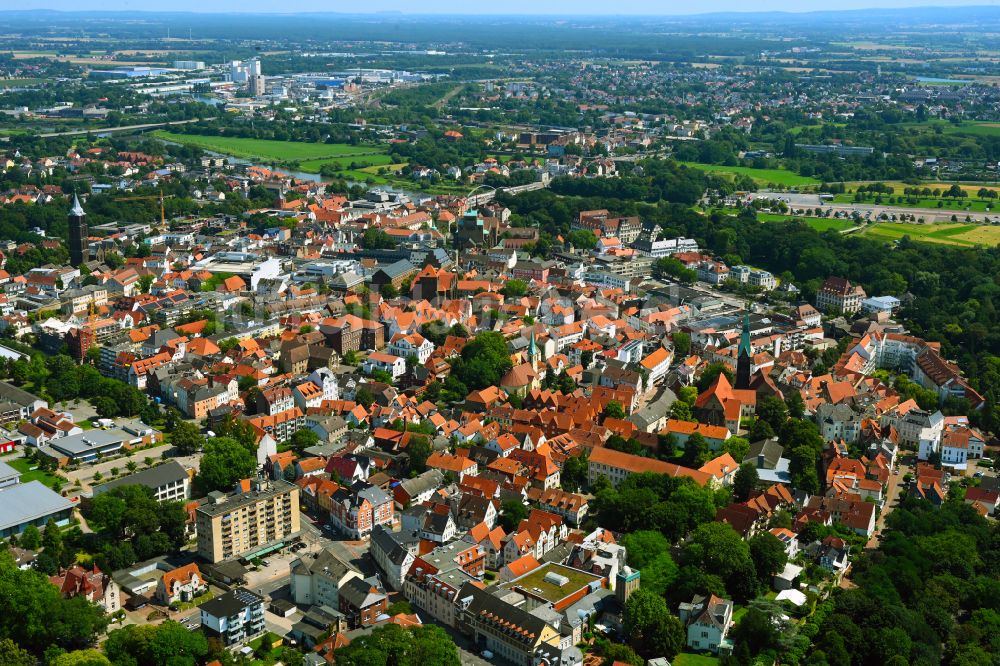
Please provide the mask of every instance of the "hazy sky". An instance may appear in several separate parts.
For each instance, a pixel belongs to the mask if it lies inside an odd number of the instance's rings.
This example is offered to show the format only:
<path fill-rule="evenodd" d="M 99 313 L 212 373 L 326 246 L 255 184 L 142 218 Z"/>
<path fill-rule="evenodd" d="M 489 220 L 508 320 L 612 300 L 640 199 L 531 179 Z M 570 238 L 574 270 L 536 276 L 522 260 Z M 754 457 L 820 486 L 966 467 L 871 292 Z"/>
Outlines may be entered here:
<path fill-rule="evenodd" d="M 545 14 L 566 15 L 611 14 L 675 15 L 725 11 L 803 11 L 924 6 L 960 6 L 996 4 L 996 0 L 758 0 L 703 0 L 696 2 L 673 0 L 493 0 L 350 0 L 43 0 L 26 0 L 16 3 L 0 3 L 11 9 L 49 9 L 63 10 L 242 12 L 311 12 L 322 11 L 356 13 L 395 11 L 413 14 L 445 13 L 462 14 Z"/>

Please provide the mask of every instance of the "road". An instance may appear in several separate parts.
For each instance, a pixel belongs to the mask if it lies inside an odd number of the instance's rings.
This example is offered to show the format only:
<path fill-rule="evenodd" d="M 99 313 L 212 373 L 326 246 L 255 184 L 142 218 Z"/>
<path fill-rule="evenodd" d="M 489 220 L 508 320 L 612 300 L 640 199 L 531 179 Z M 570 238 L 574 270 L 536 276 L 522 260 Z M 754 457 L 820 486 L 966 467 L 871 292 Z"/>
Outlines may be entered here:
<path fill-rule="evenodd" d="M 132 125 L 109 128 L 92 128 L 59 132 L 55 132 L 43 133 L 31 135 L 43 138 L 47 138 L 65 136 L 78 136 L 90 134 L 97 135 L 102 135 L 129 132 L 179 125 L 197 122 L 202 119 L 188 119 L 183 120 L 154 123 L 149 123 Z M 9 141 L 9 137 L 0 137 L 1 141 Z"/>
<path fill-rule="evenodd" d="M 877 549 L 879 545 L 879 537 L 884 529 L 886 517 L 895 507 L 898 502 L 903 485 L 903 476 L 912 470 L 909 466 L 901 462 L 890 476 L 887 485 L 885 500 L 882 510 L 876 521 L 875 531 L 866 545 L 866 549 Z"/>

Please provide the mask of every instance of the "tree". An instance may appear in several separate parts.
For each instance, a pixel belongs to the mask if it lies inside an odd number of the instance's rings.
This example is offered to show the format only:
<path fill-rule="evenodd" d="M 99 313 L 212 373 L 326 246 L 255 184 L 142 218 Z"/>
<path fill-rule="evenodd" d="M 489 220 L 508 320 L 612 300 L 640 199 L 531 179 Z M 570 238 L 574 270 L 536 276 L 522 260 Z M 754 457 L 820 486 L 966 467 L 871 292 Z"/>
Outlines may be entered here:
<path fill-rule="evenodd" d="M 624 535 L 621 540 L 621 544 L 626 550 L 629 565 L 641 571 L 642 587 L 661 597 L 677 578 L 679 570 L 670 554 L 671 544 L 659 531 L 641 530 Z"/>
<path fill-rule="evenodd" d="M 198 426 L 191 422 L 181 420 L 176 423 L 173 429 L 170 433 L 170 441 L 181 455 L 191 455 L 201 448 L 205 440 Z"/>
<path fill-rule="evenodd" d="M 743 502 L 748 500 L 759 482 L 759 476 L 756 468 L 754 464 L 748 462 L 741 465 L 737 471 L 734 479 L 733 488 L 733 496 L 736 501 Z"/>
<path fill-rule="evenodd" d="M 448 380 L 454 377 L 469 389 L 476 390 L 499 385 L 502 378 L 513 367 L 505 338 L 499 332 L 487 331 L 479 334 L 465 345 L 459 357 L 452 360 L 452 372 Z"/>
<path fill-rule="evenodd" d="M 130 625 L 111 632 L 104 646 L 106 654 L 115 666 L 193 666 L 201 661 L 208 653 L 208 643 L 204 634 L 200 632 L 193 632 L 175 621 L 169 620 L 159 625 Z"/>
<path fill-rule="evenodd" d="M 355 394 L 355 398 L 358 403 L 366 408 L 370 407 L 374 402 L 374 396 L 370 389 L 364 386 L 358 388 Z"/>
<path fill-rule="evenodd" d="M 791 418 L 799 419 L 803 418 L 805 411 L 805 405 L 801 394 L 798 390 L 790 389 L 785 396 L 785 403 L 787 408 L 788 414 Z"/>
<path fill-rule="evenodd" d="M 426 461 L 433 452 L 433 448 L 429 437 L 422 434 L 412 434 L 409 444 L 406 449 L 409 461 L 409 469 L 418 473 L 423 473 L 426 469 Z"/>
<path fill-rule="evenodd" d="M 155 277 L 151 274 L 140 275 L 139 282 L 139 286 L 141 293 L 149 293 L 150 288 L 154 281 L 155 281 Z"/>
<path fill-rule="evenodd" d="M 53 660 L 49 661 L 49 666 L 111 666 L 111 663 L 106 656 L 96 649 L 90 648 L 66 653 L 60 655 Z"/>
<path fill-rule="evenodd" d="M 206 440 L 204 454 L 201 460 L 198 477 L 202 487 L 205 492 L 215 490 L 230 491 L 237 481 L 254 476 L 257 470 L 257 460 L 253 453 L 234 439 L 223 437 L 217 437 Z"/>
<path fill-rule="evenodd" d="M 82 649 L 92 645 L 97 634 L 105 629 L 107 622 L 100 608 L 82 596 L 63 598 L 60 589 L 50 583 L 46 575 L 41 572 L 32 570 L 19 570 L 10 554 L 3 551 L 0 555 L 0 597 L 3 601 L 4 612 L 0 616 L 0 634 L 21 648 L 39 657 L 53 645 L 66 650 Z M 7 644 L 8 651 L 16 658 L 18 653 Z"/>
<path fill-rule="evenodd" d="M 723 444 L 723 451 L 730 453 L 734 460 L 738 463 L 746 459 L 749 451 L 750 443 L 748 439 L 734 436 L 727 439 Z"/>
<path fill-rule="evenodd" d="M 753 656 L 760 654 L 763 650 L 776 644 L 778 636 L 774 623 L 769 615 L 755 606 L 751 606 L 739 623 L 733 630 L 731 638 L 736 643 L 746 644 Z"/>
<path fill-rule="evenodd" d="M 702 569 L 705 573 L 719 576 L 725 583 L 726 589 L 735 596 L 752 597 L 751 590 L 744 588 L 745 580 L 748 576 L 756 588 L 756 579 L 748 545 L 728 523 L 708 522 L 697 527 L 682 552 L 682 562 Z"/>
<path fill-rule="evenodd" d="M 698 389 L 694 386 L 683 386 L 677 391 L 678 399 L 686 403 L 690 406 L 694 405 L 698 396 Z"/>
<path fill-rule="evenodd" d="M 400 666 L 460 666 L 459 654 L 455 645 L 442 628 L 431 624 L 405 629 L 395 624 L 386 624 L 375 629 L 369 634 L 355 638 L 350 644 L 337 650 L 335 654 L 337 666 L 371 666 L 393 664 Z"/>
<path fill-rule="evenodd" d="M 678 357 L 683 357 L 689 354 L 691 347 L 691 339 L 689 334 L 683 331 L 678 330 L 673 333 L 671 337 L 673 344 L 675 355 Z"/>
<path fill-rule="evenodd" d="M 527 294 L 528 289 L 528 285 L 524 280 L 518 279 L 512 279 L 507 281 L 501 289 L 501 293 L 508 299 L 517 298 L 521 297 Z"/>
<path fill-rule="evenodd" d="M 606 405 L 603 413 L 605 418 L 624 419 L 625 417 L 625 412 L 621 403 L 615 400 L 611 400 Z"/>
<path fill-rule="evenodd" d="M 756 568 L 758 578 L 763 586 L 769 586 L 773 576 L 782 571 L 787 563 L 787 554 L 784 544 L 779 539 L 769 532 L 764 531 L 751 538 L 749 542 L 750 555 Z"/>
<path fill-rule="evenodd" d="M 565 462 L 560 478 L 561 484 L 564 489 L 570 492 L 576 492 L 586 484 L 589 470 L 588 463 L 588 457 L 585 451 L 578 455 L 570 456 Z"/>
<path fill-rule="evenodd" d="M 302 454 L 305 449 L 319 444 L 319 436 L 315 431 L 307 427 L 303 427 L 294 432 L 288 442 L 292 449 L 298 454 Z"/>
<path fill-rule="evenodd" d="M 689 403 L 681 400 L 677 400 L 671 405 L 670 418 L 676 420 L 692 422 L 697 422 L 697 420 L 694 416 L 691 407 Z"/>
<path fill-rule="evenodd" d="M 788 409 L 784 402 L 776 396 L 771 395 L 764 398 L 758 403 L 756 414 L 759 421 L 767 422 L 775 432 L 779 431 L 788 418 Z"/>
<path fill-rule="evenodd" d="M 36 660 L 28 651 L 21 649 L 12 639 L 5 638 L 0 641 L 0 666 L 35 666 Z"/>
<path fill-rule="evenodd" d="M 41 543 L 46 554 L 52 557 L 58 562 L 61 558 L 63 550 L 63 542 L 61 530 L 56 523 L 54 518 L 50 517 L 43 533 Z"/>
<path fill-rule="evenodd" d="M 682 464 L 686 466 L 696 468 L 700 466 L 702 458 L 708 456 L 709 447 L 707 441 L 701 434 L 696 432 L 689 436 L 684 445 L 684 450 L 682 456 Z"/>
<path fill-rule="evenodd" d="M 21 547 L 30 550 L 38 550 L 41 544 L 41 533 L 35 525 L 31 524 L 23 531 L 19 539 L 19 543 Z"/>
<path fill-rule="evenodd" d="M 522 520 L 528 517 L 528 509 L 520 500 L 507 500 L 501 506 L 501 511 L 500 522 L 506 532 L 510 532 L 516 529 Z"/>
<path fill-rule="evenodd" d="M 113 398 L 106 396 L 97 396 L 89 400 L 100 418 L 111 418 L 118 415 L 119 411 L 119 405 Z"/>
<path fill-rule="evenodd" d="M 776 434 L 770 424 L 766 421 L 758 419 L 753 423 L 748 431 L 748 440 L 752 442 L 757 442 L 773 438 Z"/>
<path fill-rule="evenodd" d="M 570 232 L 567 237 L 569 244 L 578 249 L 592 250 L 597 245 L 597 238 L 594 233 L 588 230 L 576 230 Z"/>
<path fill-rule="evenodd" d="M 629 638 L 629 642 L 639 655 L 647 658 L 664 657 L 671 660 L 679 653 L 685 642 L 683 628 L 679 620 L 671 615 L 663 598 L 644 588 L 640 588 L 631 595 L 626 604 L 623 621 L 625 632 Z"/>

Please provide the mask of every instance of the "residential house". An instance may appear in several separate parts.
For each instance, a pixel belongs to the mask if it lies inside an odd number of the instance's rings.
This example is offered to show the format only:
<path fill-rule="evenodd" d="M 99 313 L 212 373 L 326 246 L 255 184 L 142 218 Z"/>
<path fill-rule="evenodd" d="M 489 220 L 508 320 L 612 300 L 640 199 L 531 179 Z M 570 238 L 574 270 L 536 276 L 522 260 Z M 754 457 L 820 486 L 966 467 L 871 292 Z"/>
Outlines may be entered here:
<path fill-rule="evenodd" d="M 679 607 L 679 618 L 687 629 L 687 646 L 696 651 L 706 650 L 716 654 L 730 654 L 733 644 L 726 637 L 733 623 L 734 604 L 730 601 L 713 595 L 704 596 L 695 594 L 691 602 L 681 603 Z"/>

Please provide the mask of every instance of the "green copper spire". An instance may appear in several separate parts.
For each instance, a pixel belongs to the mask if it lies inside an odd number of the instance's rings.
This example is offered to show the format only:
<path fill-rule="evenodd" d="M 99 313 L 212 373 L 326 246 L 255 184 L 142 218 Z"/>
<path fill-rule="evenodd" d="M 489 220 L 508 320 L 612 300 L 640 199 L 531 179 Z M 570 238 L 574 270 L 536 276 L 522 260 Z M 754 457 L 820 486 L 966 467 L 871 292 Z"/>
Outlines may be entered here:
<path fill-rule="evenodd" d="M 748 357 L 752 355 L 752 350 L 750 342 L 750 323 L 749 312 L 745 312 L 738 350 L 738 357 L 746 356 Z"/>

